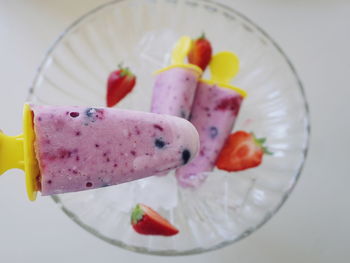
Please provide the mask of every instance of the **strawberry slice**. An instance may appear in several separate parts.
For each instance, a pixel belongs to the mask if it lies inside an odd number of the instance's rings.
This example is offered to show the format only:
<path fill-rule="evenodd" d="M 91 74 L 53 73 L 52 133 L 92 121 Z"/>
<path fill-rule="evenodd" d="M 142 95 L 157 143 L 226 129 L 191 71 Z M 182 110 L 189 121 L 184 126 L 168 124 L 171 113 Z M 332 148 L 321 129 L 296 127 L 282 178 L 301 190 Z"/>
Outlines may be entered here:
<path fill-rule="evenodd" d="M 229 136 L 224 147 L 222 149 L 216 162 L 216 166 L 220 169 L 232 172 L 233 171 L 239 171 L 259 166 L 261 164 L 264 153 L 271 155 L 272 153 L 263 145 L 266 140 L 265 138 L 257 139 L 253 133 L 248 133 L 244 131 L 237 131 Z"/>
<path fill-rule="evenodd" d="M 123 67 L 119 64 L 119 69 L 110 73 L 107 84 L 107 90 L 106 101 L 107 107 L 112 107 L 118 103 L 121 100 L 129 93 L 131 92 L 134 87 L 136 83 L 136 78 L 131 71 L 127 67 Z"/>
<path fill-rule="evenodd" d="M 179 231 L 164 218 L 155 211 L 149 207 L 143 204 L 137 204 L 132 213 L 131 218 L 131 223 L 135 231 L 140 234 L 147 235 L 156 235 L 169 236 L 176 235 Z"/>
<path fill-rule="evenodd" d="M 212 55 L 212 48 L 211 44 L 206 38 L 204 32 L 200 37 L 192 41 L 192 46 L 188 55 L 188 59 L 190 63 L 198 66 L 204 71 L 210 62 Z"/>

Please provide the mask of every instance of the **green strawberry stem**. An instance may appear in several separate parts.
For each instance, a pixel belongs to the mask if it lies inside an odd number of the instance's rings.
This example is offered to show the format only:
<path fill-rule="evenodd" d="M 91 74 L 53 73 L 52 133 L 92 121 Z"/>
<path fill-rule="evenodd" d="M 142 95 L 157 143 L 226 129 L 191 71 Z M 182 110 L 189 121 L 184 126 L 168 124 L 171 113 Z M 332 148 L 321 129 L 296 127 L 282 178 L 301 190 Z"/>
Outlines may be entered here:
<path fill-rule="evenodd" d="M 118 65 L 118 69 L 121 70 L 120 77 L 129 76 L 133 76 L 133 74 L 130 69 L 129 67 L 125 67 L 123 66 L 123 62 L 120 62 Z"/>
<path fill-rule="evenodd" d="M 273 155 L 273 153 L 269 151 L 267 147 L 265 146 L 264 145 L 265 141 L 266 143 L 266 138 L 257 138 L 253 132 L 250 132 L 250 133 L 252 136 L 254 140 L 254 141 L 256 144 L 258 146 L 263 150 L 264 154 L 271 155 Z"/>
<path fill-rule="evenodd" d="M 140 205 L 138 203 L 134 209 L 133 209 L 131 217 L 132 224 L 137 224 L 143 217 L 144 213 Z"/>
<path fill-rule="evenodd" d="M 205 33 L 203 31 L 201 35 L 198 39 L 198 40 L 205 39 L 206 39 Z"/>
<path fill-rule="evenodd" d="M 270 152 L 267 147 L 262 147 L 264 154 L 271 155 L 273 155 L 273 152 Z"/>

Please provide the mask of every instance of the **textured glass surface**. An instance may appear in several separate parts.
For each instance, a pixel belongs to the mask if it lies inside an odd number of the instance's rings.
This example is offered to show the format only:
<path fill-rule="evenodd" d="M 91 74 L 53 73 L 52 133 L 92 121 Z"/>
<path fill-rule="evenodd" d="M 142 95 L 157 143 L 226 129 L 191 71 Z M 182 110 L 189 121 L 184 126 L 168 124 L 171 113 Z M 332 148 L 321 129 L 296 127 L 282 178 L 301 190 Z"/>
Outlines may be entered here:
<path fill-rule="evenodd" d="M 54 199 L 67 215 L 88 231 L 112 244 L 139 252 L 167 255 L 174 255 L 198 253 L 224 246 L 247 236 L 268 220 L 280 207 L 293 189 L 304 162 L 308 144 L 309 128 L 307 106 L 300 81 L 289 60 L 268 35 L 248 19 L 231 8 L 211 1 L 197 0 L 127 0 L 111 2 L 92 11 L 75 22 L 62 34 L 49 51 L 33 83 L 28 99 L 37 104 L 104 106 L 107 76 L 121 62 L 132 68 L 138 79 L 134 92 L 121 102 L 117 107 L 149 111 L 154 78 L 152 72 L 168 64 L 172 45 L 182 35 L 198 36 L 203 31 L 212 42 L 215 52 L 229 50 L 238 54 L 242 68 L 232 84 L 246 90 L 249 94 L 243 104 L 235 129 L 254 131 L 258 137 L 267 137 L 267 144 L 274 156 L 265 156 L 261 167 L 235 173 L 227 173 L 218 169 L 211 173 L 204 185 L 195 191 L 179 188 L 172 173 L 164 177 L 153 177 L 138 181 L 102 189 L 55 196 Z M 173 237 L 140 236 L 130 226 L 130 210 L 139 201 L 156 209 L 180 229 L 180 234 Z"/>

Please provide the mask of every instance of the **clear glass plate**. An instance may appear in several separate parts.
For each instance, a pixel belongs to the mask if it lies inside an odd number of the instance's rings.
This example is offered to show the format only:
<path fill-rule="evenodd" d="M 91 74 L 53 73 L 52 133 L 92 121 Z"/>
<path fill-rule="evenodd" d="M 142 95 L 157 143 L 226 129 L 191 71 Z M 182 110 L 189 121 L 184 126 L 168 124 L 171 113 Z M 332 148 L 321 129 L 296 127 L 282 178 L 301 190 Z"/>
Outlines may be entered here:
<path fill-rule="evenodd" d="M 215 249 L 232 243 L 252 233 L 274 215 L 290 194 L 300 174 L 307 153 L 309 132 L 308 109 L 301 83 L 289 59 L 265 32 L 247 18 L 230 7 L 210 1 L 200 0 L 126 0 L 116 1 L 100 6 L 77 20 L 63 33 L 49 50 L 39 69 L 27 99 L 36 104 L 104 106 L 107 76 L 121 62 L 131 67 L 138 79 L 135 91 L 117 106 L 123 108 L 149 111 L 154 78 L 152 72 L 168 64 L 171 48 L 181 35 L 199 36 L 204 31 L 213 44 L 215 52 L 229 50 L 238 54 L 242 67 L 233 84 L 246 90 L 249 95 L 243 104 L 235 130 L 242 129 L 255 132 L 259 137 L 267 137 L 268 148 L 273 152 L 274 156 L 265 156 L 262 165 L 254 169 L 233 173 L 216 170 L 209 174 L 208 180 L 197 190 L 181 189 L 172 174 L 162 177 L 152 177 L 138 181 L 101 189 L 55 196 L 54 200 L 70 218 L 92 234 L 112 244 L 138 252 L 163 255 L 178 255 L 193 254 Z M 130 225 L 130 210 L 139 202 L 145 203 L 158 211 L 180 229 L 180 234 L 173 237 L 143 236 L 135 233 Z"/>

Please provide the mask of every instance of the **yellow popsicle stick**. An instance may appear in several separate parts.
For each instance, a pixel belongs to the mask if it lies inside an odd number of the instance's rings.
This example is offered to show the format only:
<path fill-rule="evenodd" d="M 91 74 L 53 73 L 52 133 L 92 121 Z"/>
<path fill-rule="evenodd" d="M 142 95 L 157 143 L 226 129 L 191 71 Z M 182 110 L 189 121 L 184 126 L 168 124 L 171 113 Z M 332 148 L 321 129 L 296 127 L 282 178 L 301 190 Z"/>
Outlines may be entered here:
<path fill-rule="evenodd" d="M 233 78 L 234 77 L 236 76 L 239 70 L 239 60 L 237 56 L 233 53 L 231 52 L 226 51 L 218 53 L 217 54 L 213 56 L 209 66 L 210 67 L 211 75 L 211 80 L 215 82 L 229 84 Z"/>
<path fill-rule="evenodd" d="M 206 83 L 210 85 L 218 85 L 219 87 L 226 88 L 236 91 L 238 93 L 244 98 L 248 95 L 246 91 L 242 89 L 229 84 L 223 83 L 219 83 L 215 81 L 211 80 L 200 79 L 199 81 L 202 82 Z"/>
<path fill-rule="evenodd" d="M 35 181 L 37 176 L 39 173 L 39 169 L 34 150 L 34 142 L 35 136 L 33 128 L 33 119 L 32 112 L 29 105 L 25 103 L 23 110 L 23 134 L 16 136 L 8 136 L 0 132 L 0 175 L 8 170 L 16 168 L 20 169 L 24 171 L 26 176 L 26 183 L 27 195 L 30 200 L 33 201 L 36 199 L 37 190 Z"/>
<path fill-rule="evenodd" d="M 184 61 L 188 54 L 190 50 L 192 45 L 192 41 L 190 37 L 186 36 L 182 36 L 177 42 L 175 45 L 175 46 L 172 51 L 171 60 L 171 65 L 182 64 L 184 63 Z"/>
<path fill-rule="evenodd" d="M 10 169 L 14 169 L 15 168 L 24 170 L 24 165 L 23 156 L 24 152 L 23 145 L 23 135 L 15 136 L 8 136 L 0 132 L 0 174 L 2 174 L 6 171 Z"/>
<path fill-rule="evenodd" d="M 33 201 L 36 199 L 38 188 L 37 190 L 36 183 L 36 178 L 39 174 L 39 166 L 36 157 L 35 153 L 34 148 L 35 135 L 33 125 L 33 114 L 28 104 L 24 104 L 23 113 L 23 120 L 24 142 L 24 164 L 26 179 L 26 185 L 27 195 L 30 200 Z"/>
<path fill-rule="evenodd" d="M 206 80 L 202 79 L 199 81 L 207 83 L 210 85 L 217 85 L 221 87 L 231 89 L 235 91 L 244 97 L 246 97 L 247 93 L 246 91 L 237 87 L 230 85 L 231 80 L 236 76 L 239 70 L 239 59 L 234 53 L 226 51 L 218 53 L 212 57 L 209 67 L 210 67 L 211 76 L 211 80 Z"/>
<path fill-rule="evenodd" d="M 190 64 L 185 64 L 184 61 L 190 51 L 192 44 L 192 40 L 190 37 L 186 36 L 182 36 L 177 42 L 174 47 L 172 51 L 171 58 L 171 65 L 155 72 L 155 75 L 173 68 L 179 67 L 191 69 L 195 71 L 200 75 L 203 73 L 201 69 L 198 66 Z"/>
<path fill-rule="evenodd" d="M 154 74 L 158 74 L 174 68 L 184 68 L 191 69 L 196 72 L 199 76 L 202 75 L 202 71 L 198 66 L 191 64 L 173 64 L 175 65 L 171 65 L 165 68 L 163 68 L 154 72 Z"/>

